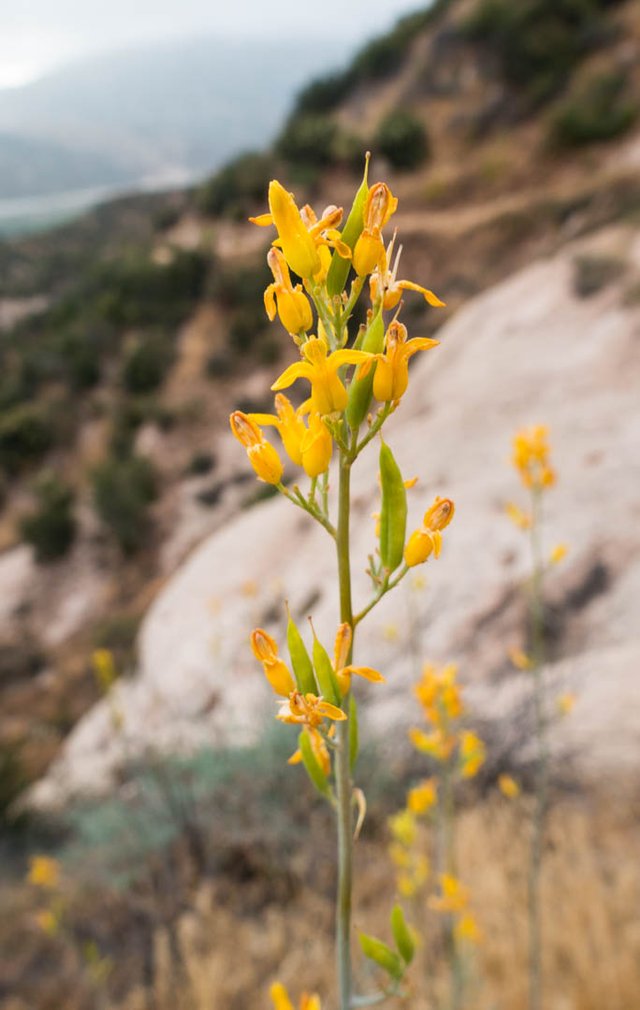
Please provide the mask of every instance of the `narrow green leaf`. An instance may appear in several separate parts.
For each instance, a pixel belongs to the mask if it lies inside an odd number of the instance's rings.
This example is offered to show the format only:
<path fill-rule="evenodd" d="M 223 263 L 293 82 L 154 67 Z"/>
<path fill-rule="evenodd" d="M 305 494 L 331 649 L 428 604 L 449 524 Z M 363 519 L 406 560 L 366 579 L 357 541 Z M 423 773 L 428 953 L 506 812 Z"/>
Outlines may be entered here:
<path fill-rule="evenodd" d="M 323 698 L 336 706 L 340 706 L 341 702 L 341 696 L 334 670 L 330 659 L 326 651 L 314 634 L 313 653 L 313 663 L 320 692 Z"/>
<path fill-rule="evenodd" d="M 410 964 L 413 959 L 415 952 L 415 942 L 411 930 L 406 921 L 402 907 L 397 903 L 393 909 L 391 915 L 391 927 L 395 943 L 401 956 L 406 964 Z"/>
<path fill-rule="evenodd" d="M 306 647 L 298 628 L 289 613 L 287 629 L 287 640 L 293 671 L 299 690 L 304 694 L 310 693 L 317 694 L 318 690 L 313 671 L 313 666 Z"/>
<path fill-rule="evenodd" d="M 366 957 L 380 966 L 393 979 L 398 980 L 404 975 L 404 963 L 400 956 L 381 940 L 366 934 L 360 932 L 359 937 L 361 947 Z"/>

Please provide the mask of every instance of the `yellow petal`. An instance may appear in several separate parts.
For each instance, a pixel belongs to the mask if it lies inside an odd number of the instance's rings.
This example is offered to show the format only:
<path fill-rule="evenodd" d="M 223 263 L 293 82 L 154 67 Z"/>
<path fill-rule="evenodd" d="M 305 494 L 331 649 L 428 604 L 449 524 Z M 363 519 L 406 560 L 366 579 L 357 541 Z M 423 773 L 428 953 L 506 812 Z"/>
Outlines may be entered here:
<path fill-rule="evenodd" d="M 314 375 L 314 371 L 312 366 L 306 362 L 296 362 L 288 367 L 270 387 L 274 391 L 286 388 L 290 386 L 299 378 L 305 378 L 312 382 Z"/>
<path fill-rule="evenodd" d="M 396 287 L 402 290 L 408 290 L 421 293 L 430 306 L 434 307 L 443 307 L 447 304 L 439 299 L 435 293 L 411 281 L 402 280 L 402 281 L 397 282 Z"/>
<path fill-rule="evenodd" d="M 385 682 L 386 678 L 378 671 L 367 666 L 360 666 L 351 665 L 344 667 L 341 671 L 342 674 L 355 675 L 359 676 L 371 682 L 378 683 Z"/>
<path fill-rule="evenodd" d="M 271 213 L 266 213 L 248 218 L 249 222 L 262 227 L 270 226 L 274 224 L 274 221 Z"/>
<path fill-rule="evenodd" d="M 319 714 L 336 721 L 344 721 L 347 717 L 344 711 L 328 702 L 321 700 L 316 704 L 316 710 Z"/>

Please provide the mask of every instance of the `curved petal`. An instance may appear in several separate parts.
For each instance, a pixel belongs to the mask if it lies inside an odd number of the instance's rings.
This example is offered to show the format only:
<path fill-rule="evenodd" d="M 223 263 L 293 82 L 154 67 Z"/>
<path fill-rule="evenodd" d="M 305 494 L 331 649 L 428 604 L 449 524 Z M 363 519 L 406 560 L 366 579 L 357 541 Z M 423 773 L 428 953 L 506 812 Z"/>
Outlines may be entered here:
<path fill-rule="evenodd" d="M 277 416 L 270 414 L 253 413 L 248 416 L 258 424 L 262 426 L 272 426 L 278 428 L 281 426 L 281 421 Z"/>
<path fill-rule="evenodd" d="M 394 285 L 401 290 L 418 292 L 422 294 L 427 303 L 433 307 L 443 307 L 447 304 L 441 300 L 435 293 L 413 282 L 405 280 L 401 280 Z"/>
<path fill-rule="evenodd" d="M 353 349 L 341 349 L 332 353 L 328 359 L 328 363 L 332 369 L 336 370 L 344 364 L 361 364 L 365 362 L 371 362 L 373 357 L 369 352 L 355 350 Z"/>
<path fill-rule="evenodd" d="M 321 715 L 336 721 L 341 721 L 346 720 L 347 717 L 344 711 L 328 702 L 321 700 L 314 706 L 316 712 Z"/>
<path fill-rule="evenodd" d="M 299 378 L 305 378 L 311 382 L 314 376 L 314 370 L 312 366 L 305 362 L 296 362 L 286 369 L 271 386 L 271 390 L 275 391 L 286 388 L 293 384 Z"/>
<path fill-rule="evenodd" d="M 265 227 L 273 225 L 274 223 L 271 213 L 266 213 L 253 217 L 248 218 L 249 222 L 261 227 Z"/>
<path fill-rule="evenodd" d="M 402 350 L 403 356 L 407 358 L 420 351 L 424 351 L 436 346 L 440 343 L 439 341 L 431 338 L 424 338 L 416 337 L 407 341 Z"/>
<path fill-rule="evenodd" d="M 368 666 L 359 666 L 351 665 L 343 668 L 340 672 L 343 674 L 357 675 L 371 682 L 378 683 L 385 682 L 386 678 L 378 671 Z"/>
<path fill-rule="evenodd" d="M 266 313 L 270 321 L 274 320 L 276 313 L 276 286 L 273 282 L 265 289 L 263 299 L 264 297 L 264 304 Z"/>

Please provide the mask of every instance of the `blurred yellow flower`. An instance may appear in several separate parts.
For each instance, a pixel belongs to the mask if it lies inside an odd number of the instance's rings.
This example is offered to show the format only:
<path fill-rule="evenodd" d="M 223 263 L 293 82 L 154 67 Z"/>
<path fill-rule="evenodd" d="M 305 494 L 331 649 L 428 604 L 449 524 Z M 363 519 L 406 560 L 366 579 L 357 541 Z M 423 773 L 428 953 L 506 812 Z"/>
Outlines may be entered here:
<path fill-rule="evenodd" d="M 505 511 L 509 519 L 519 528 L 523 530 L 527 530 L 531 528 L 532 520 L 530 514 L 526 513 L 518 506 L 514 503 L 510 502 L 505 506 Z"/>
<path fill-rule="evenodd" d="M 274 1010 L 294 1010 L 287 991 L 281 983 L 277 982 L 272 984 L 270 990 L 270 994 Z M 318 995 L 303 993 L 300 1000 L 300 1010 L 321 1010 L 321 1003 Z"/>
<path fill-rule="evenodd" d="M 498 779 L 498 787 L 501 792 L 506 798 L 513 799 L 517 798 L 520 794 L 521 790 L 519 785 L 512 776 L 502 773 Z"/>
<path fill-rule="evenodd" d="M 516 646 L 513 646 L 508 649 L 508 656 L 513 665 L 518 669 L 525 671 L 533 669 L 533 661 L 522 649 Z"/>
<path fill-rule="evenodd" d="M 559 697 L 556 702 L 559 713 L 564 716 L 569 715 L 573 709 L 577 700 L 576 695 L 570 692 L 566 692 Z"/>
<path fill-rule="evenodd" d="M 410 790 L 407 795 L 407 806 L 410 811 L 416 815 L 420 815 L 425 813 L 437 804 L 437 781 L 433 778 L 429 778 Z"/>
<path fill-rule="evenodd" d="M 549 560 L 550 564 L 558 564 L 565 558 L 568 552 L 568 549 L 567 545 L 563 543 L 559 543 L 554 547 L 550 553 Z"/>
<path fill-rule="evenodd" d="M 481 933 L 474 917 L 470 912 L 464 912 L 459 918 L 455 925 L 454 930 L 455 935 L 458 939 L 472 944 L 476 944 L 480 942 L 482 938 Z"/>
<path fill-rule="evenodd" d="M 37 855 L 30 858 L 27 879 L 28 883 L 44 889 L 54 889 L 58 886 L 60 877 L 60 867 L 57 860 L 47 856 Z"/>
<path fill-rule="evenodd" d="M 460 739 L 460 750 L 461 772 L 462 778 L 471 778 L 475 776 L 485 761 L 486 752 L 484 743 L 474 732 L 466 730 L 462 732 Z"/>
<path fill-rule="evenodd" d="M 450 874 L 444 874 L 440 876 L 441 895 L 430 897 L 429 906 L 435 911 L 447 914 L 453 914 L 465 911 L 469 902 L 469 891 L 458 878 Z"/>
<path fill-rule="evenodd" d="M 514 466 L 518 471 L 524 486 L 530 489 L 541 491 L 555 484 L 555 474 L 549 462 L 550 450 L 548 440 L 548 428 L 542 424 L 518 431 L 513 440 L 513 450 L 512 461 Z"/>

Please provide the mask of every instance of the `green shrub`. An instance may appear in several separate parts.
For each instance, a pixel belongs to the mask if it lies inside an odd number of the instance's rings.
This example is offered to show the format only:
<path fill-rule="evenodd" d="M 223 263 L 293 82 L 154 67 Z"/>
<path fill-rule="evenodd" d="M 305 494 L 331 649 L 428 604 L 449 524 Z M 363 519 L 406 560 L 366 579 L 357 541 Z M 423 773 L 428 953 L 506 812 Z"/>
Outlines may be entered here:
<path fill-rule="evenodd" d="M 202 293 L 207 271 L 207 259 L 198 251 L 175 251 L 170 262 L 166 264 L 158 264 L 140 254 L 101 265 L 97 270 L 94 281 L 96 308 L 99 315 L 115 326 L 127 326 L 170 325 L 178 323 L 191 309 Z"/>
<path fill-rule="evenodd" d="M 69 382 L 73 389 L 82 390 L 96 386 L 100 378 L 100 354 L 95 342 L 88 336 L 77 333 L 68 333 L 60 340 L 59 350 Z"/>
<path fill-rule="evenodd" d="M 430 153 L 429 138 L 422 121 L 407 111 L 398 110 L 390 113 L 379 124 L 374 141 L 375 148 L 384 155 L 393 167 L 403 170 L 415 169 L 426 161 Z"/>
<path fill-rule="evenodd" d="M 333 147 L 338 131 L 338 126 L 329 116 L 322 114 L 306 114 L 289 120 L 276 142 L 277 153 L 292 165 L 308 165 L 319 168 L 333 163 Z"/>
<path fill-rule="evenodd" d="M 51 420 L 43 406 L 38 404 L 22 404 L 3 413 L 0 417 L 0 466 L 7 474 L 12 475 L 17 473 L 26 466 L 40 459 L 51 447 L 54 441 Z"/>
<path fill-rule="evenodd" d="M 238 156 L 202 185 L 196 196 L 197 204 L 203 213 L 218 216 L 222 215 L 236 219 L 244 219 L 251 213 L 256 204 L 263 203 L 269 182 L 275 175 L 275 160 L 270 154 L 258 152 L 249 152 Z"/>
<path fill-rule="evenodd" d="M 126 390 L 134 395 L 148 393 L 156 389 L 164 379 L 172 359 L 172 350 L 166 338 L 161 335 L 153 334 L 148 334 L 136 340 L 126 354 L 122 370 L 122 382 Z"/>
<path fill-rule="evenodd" d="M 123 459 L 110 458 L 94 470 L 92 476 L 95 505 L 98 514 L 103 522 L 113 533 L 124 554 L 132 554 L 145 544 L 150 528 L 149 506 L 156 496 L 156 477 L 152 464 L 147 458 L 133 455 Z"/>
<path fill-rule="evenodd" d="M 296 118 L 304 115 L 330 112 L 339 105 L 344 98 L 349 94 L 356 80 L 356 75 L 352 69 L 339 73 L 332 73 L 313 81 L 300 92 L 297 97 L 293 115 Z"/>
<path fill-rule="evenodd" d="M 551 139 L 562 146 L 577 146 L 611 139 L 625 132 L 632 126 L 638 115 L 638 106 L 625 97 L 626 74 L 615 71 L 596 75 L 588 80 L 580 90 L 561 104 L 554 115 L 551 125 Z"/>
<path fill-rule="evenodd" d="M 566 83 L 575 67 L 586 54 L 611 38 L 611 26 L 603 12 L 612 3 L 605 0 L 517 0 L 481 0 L 463 26 L 467 36 L 482 43 L 493 53 L 506 82 L 524 92 L 532 103 L 543 102 L 557 94 Z"/>
<path fill-rule="evenodd" d="M 52 473 L 48 473 L 41 476 L 35 487 L 37 502 L 37 509 L 21 520 L 20 529 L 23 540 L 34 548 L 36 560 L 41 563 L 52 561 L 64 556 L 70 548 L 75 538 L 77 526 L 73 510 L 75 496 L 73 490 L 64 480 Z"/>

